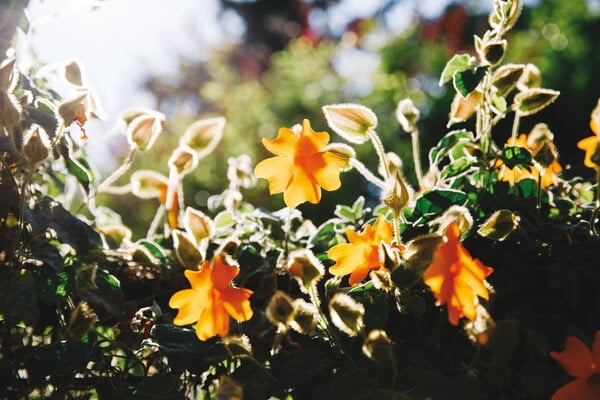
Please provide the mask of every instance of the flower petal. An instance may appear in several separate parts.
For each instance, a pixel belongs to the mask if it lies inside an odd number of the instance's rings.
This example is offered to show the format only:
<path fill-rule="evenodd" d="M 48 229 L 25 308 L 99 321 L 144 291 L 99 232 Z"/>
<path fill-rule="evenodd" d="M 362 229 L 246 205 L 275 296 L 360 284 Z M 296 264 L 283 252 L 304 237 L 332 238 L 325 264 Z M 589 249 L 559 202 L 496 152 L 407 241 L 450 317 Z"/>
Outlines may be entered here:
<path fill-rule="evenodd" d="M 223 304 L 223 306 L 230 316 L 237 321 L 247 321 L 253 317 L 253 311 L 249 299 L 253 292 L 252 290 L 244 288 L 232 288 L 227 288 L 220 291 Z"/>
<path fill-rule="evenodd" d="M 296 167 L 291 181 L 284 193 L 284 201 L 287 206 L 291 208 L 294 208 L 300 204 L 307 201 L 314 204 L 318 203 L 321 198 L 321 189 L 317 184 L 313 176 L 309 175 L 309 171 L 305 171 L 303 168 Z"/>
<path fill-rule="evenodd" d="M 314 164 L 322 164 L 322 167 L 313 170 L 314 177 L 319 185 L 324 189 L 328 191 L 332 191 L 338 189 L 341 185 L 340 176 L 340 169 L 344 167 L 347 163 L 347 160 L 330 152 L 322 152 L 314 155 L 311 159 L 316 158 L 322 159 Z"/>
<path fill-rule="evenodd" d="M 202 304 L 205 296 L 203 292 L 195 289 L 184 289 L 173 294 L 169 301 L 169 307 L 176 309 L 179 309 L 177 314 L 173 321 L 174 324 L 180 326 L 188 325 L 196 321 L 197 321 L 203 310 Z"/>
<path fill-rule="evenodd" d="M 551 400 L 598 400 L 598 393 L 594 393 L 594 392 L 587 384 L 585 379 L 581 378 L 573 381 L 567 384 L 559 389 L 552 395 Z"/>
<path fill-rule="evenodd" d="M 281 128 L 278 133 L 278 137 L 275 139 L 262 138 L 262 143 L 267 150 L 276 155 L 291 158 L 293 159 L 296 153 L 296 150 L 298 146 L 299 138 L 293 131 L 288 128 Z"/>
<path fill-rule="evenodd" d="M 300 139 L 299 148 L 304 149 L 311 148 L 314 150 L 311 152 L 319 152 L 324 147 L 328 144 L 330 137 L 328 133 L 324 131 L 319 132 L 315 132 L 312 128 L 308 119 L 304 119 L 302 125 L 302 129 Z"/>
<path fill-rule="evenodd" d="M 365 261 L 364 256 L 364 245 L 360 245 L 343 243 L 333 246 L 327 253 L 328 257 L 336 261 L 334 265 L 329 268 L 329 272 L 337 276 L 344 276 L 351 273 Z"/>
<path fill-rule="evenodd" d="M 568 374 L 574 377 L 580 378 L 581 377 L 586 378 L 593 373 L 591 368 L 593 360 L 592 359 L 592 355 L 587 347 L 579 338 L 571 336 L 567 338 L 565 349 L 561 352 L 551 352 L 550 356 L 560 363 L 561 365 Z"/>
<path fill-rule="evenodd" d="M 203 341 L 217 335 L 226 337 L 229 332 L 229 315 L 221 303 L 217 291 L 212 291 L 209 302 L 198 319 L 196 326 L 196 333 L 199 339 Z"/>
<path fill-rule="evenodd" d="M 270 194 L 283 193 L 289 184 L 293 174 L 293 168 L 294 168 L 292 160 L 285 157 L 277 156 L 263 160 L 256 165 L 254 173 L 256 177 L 267 179 L 269 183 L 269 188 Z"/>
<path fill-rule="evenodd" d="M 213 265 L 212 269 L 211 278 L 214 288 L 220 291 L 225 288 L 229 287 L 233 279 L 237 276 L 239 272 L 239 268 L 235 265 L 229 265 L 224 262 L 221 256 L 216 255 L 213 260 Z"/>

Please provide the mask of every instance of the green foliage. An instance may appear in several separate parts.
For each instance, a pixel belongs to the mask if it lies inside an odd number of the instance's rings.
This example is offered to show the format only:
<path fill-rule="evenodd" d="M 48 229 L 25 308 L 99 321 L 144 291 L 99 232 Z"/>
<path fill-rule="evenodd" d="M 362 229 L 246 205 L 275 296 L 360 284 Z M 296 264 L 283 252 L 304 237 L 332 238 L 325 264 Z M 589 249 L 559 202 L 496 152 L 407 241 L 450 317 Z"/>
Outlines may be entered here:
<path fill-rule="evenodd" d="M 439 63 L 440 47 L 433 45 L 431 60 L 419 61 L 412 57 L 414 29 L 382 50 L 384 74 L 373 77 L 378 98 L 371 96 L 360 109 L 378 118 L 364 133 L 366 142 L 342 157 L 353 171 L 342 174 L 341 202 L 331 198 L 296 209 L 280 208 L 281 200 L 271 201 L 253 174 L 253 158 L 271 157 L 255 146 L 258 140 L 305 117 L 326 128 L 320 107 L 334 103 L 341 112 L 358 108 L 342 95 L 344 83 L 335 77 L 331 62 L 337 46 L 298 40 L 272 58 L 272 66 L 260 79 L 239 77 L 219 56 L 205 67 L 211 78 L 201 85 L 200 92 L 225 119 L 200 119 L 170 143 L 153 140 L 160 134 L 178 135 L 189 121 L 181 120 L 163 134 L 164 115 L 149 109 L 121 122 L 130 147 L 122 165 L 102 180 L 87 159 L 81 136 L 85 119 L 93 116 L 86 87 L 84 96 L 62 98 L 43 81 L 35 81 L 33 71 L 18 71 L 10 59 L 0 64 L 1 113 L 0 164 L 0 395 L 5 398 L 96 398 L 179 399 L 189 398 L 302 399 L 318 398 L 379 399 L 547 398 L 570 378 L 548 354 L 562 349 L 567 335 L 590 341 L 600 328 L 598 183 L 545 167 L 551 182 L 544 185 L 535 156 L 539 147 L 516 141 L 522 116 L 538 121 L 559 93 L 520 79 L 526 67 L 505 66 L 496 46 L 512 51 L 505 41 L 518 15 L 518 1 L 496 1 L 489 31 L 474 40 L 475 55 L 454 55 L 442 70 L 441 80 L 458 102 L 471 98 L 473 126 L 432 135 L 426 172 L 410 190 L 404 175 L 414 167 L 400 163 L 396 153 L 408 152 L 415 162 L 421 158 L 417 129 L 405 141 L 395 138 L 399 126 L 393 109 L 406 93 L 397 87 L 411 78 L 400 70 L 409 63 Z M 475 282 L 490 293 L 463 307 L 458 323 L 452 323 L 450 306 L 427 277 L 444 267 L 444 291 L 468 292 L 470 287 L 456 288 L 454 279 L 466 268 L 471 278 L 482 264 L 494 270 Z M 353 286 L 346 273 L 334 274 L 330 268 L 345 261 L 369 261 L 367 276 Z M 193 324 L 218 325 L 221 312 L 231 319 L 227 335 L 200 340 Z M 144 206 L 152 212 L 141 215 L 135 238 L 124 214 L 111 207 L 113 197 L 137 212 Z M 233 279 L 232 287 L 250 291 L 251 315 L 240 316 L 242 307 L 225 278 Z M 498 146 L 493 135 L 512 116 L 513 129 L 510 144 Z M 173 300 L 200 291 L 206 304 L 190 304 L 187 312 Z M 194 202 L 195 186 L 210 192 L 200 211 Z M 318 183 L 299 156 L 288 162 Z M 182 139 L 190 132 L 205 149 L 193 149 Z M 216 258 L 231 277 L 217 276 Z M 197 306 L 211 311 L 190 319 Z M 541 139 L 547 147 L 555 146 L 549 134 Z M 368 182 L 371 194 L 360 189 L 358 182 Z M 347 256 L 336 257 L 334 246 Z M 252 155 L 226 158 L 230 153 Z"/>

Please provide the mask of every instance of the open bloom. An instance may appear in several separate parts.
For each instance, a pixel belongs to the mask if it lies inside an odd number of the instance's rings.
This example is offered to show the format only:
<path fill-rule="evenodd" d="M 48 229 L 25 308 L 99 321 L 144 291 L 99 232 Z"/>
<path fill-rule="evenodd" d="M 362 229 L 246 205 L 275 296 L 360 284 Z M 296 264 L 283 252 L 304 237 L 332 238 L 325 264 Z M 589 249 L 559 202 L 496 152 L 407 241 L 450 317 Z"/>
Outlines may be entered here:
<path fill-rule="evenodd" d="M 584 166 L 591 168 L 596 168 L 599 166 L 591 160 L 592 156 L 596 150 L 598 143 L 600 131 L 600 107 L 596 107 L 598 108 L 597 116 L 592 113 L 592 117 L 590 121 L 590 127 L 593 132 L 596 136 L 591 136 L 578 141 L 577 146 L 580 149 L 585 151 Z M 600 99 L 599 104 L 600 106 Z"/>
<path fill-rule="evenodd" d="M 371 269 L 378 269 L 384 264 L 379 252 L 381 242 L 391 243 L 393 238 L 393 227 L 392 223 L 385 221 L 383 216 L 379 215 L 373 226 L 367 224 L 362 232 L 356 232 L 349 228 L 346 229 L 346 233 L 349 243 L 338 244 L 331 248 L 327 253 L 328 257 L 336 261 L 334 265 L 330 267 L 329 272 L 337 276 L 344 276 L 350 274 L 349 281 L 350 285 L 355 286 L 364 279 Z"/>
<path fill-rule="evenodd" d="M 473 259 L 469 253 L 460 242 L 460 232 L 456 223 L 452 221 L 446 230 L 441 242 L 435 250 L 431 264 L 424 273 L 423 279 L 435 295 L 438 305 L 447 304 L 449 321 L 454 325 L 458 325 L 458 320 L 464 316 L 474 322 L 477 316 L 476 307 L 478 303 L 477 296 L 489 300 L 489 292 L 483 280 L 492 273 L 493 269 L 484 265 L 477 259 Z"/>
<path fill-rule="evenodd" d="M 540 174 L 540 172 L 536 166 L 532 166 L 528 168 L 520 166 L 516 166 L 512 168 L 507 167 L 502 161 L 497 160 L 495 165 L 499 168 L 498 175 L 499 180 L 510 182 L 512 184 L 520 180 L 529 178 L 537 181 Z M 558 161 L 559 160 L 554 160 L 545 171 L 544 175 L 542 175 L 541 184 L 542 188 L 546 188 L 557 182 L 557 175 L 562 172 L 562 167 Z M 539 149 L 532 147 L 528 142 L 528 136 L 525 134 L 521 134 L 517 139 L 509 138 L 507 142 L 508 146 L 515 146 L 522 147 L 529 150 L 534 157 Z"/>
<path fill-rule="evenodd" d="M 572 399 L 585 400 L 592 400 L 600 398 L 600 331 L 596 331 L 595 337 L 591 352 L 581 340 L 575 337 L 568 337 L 565 348 L 563 352 L 551 352 L 550 356 L 560 363 L 567 373 L 576 379 L 556 391 L 550 400 L 568 400 Z"/>
<path fill-rule="evenodd" d="M 329 151 L 323 150 L 329 141 L 329 134 L 325 132 L 316 132 L 312 130 L 309 122 L 306 118 L 303 122 L 301 131 L 298 136 L 290 129 L 281 127 L 277 138 L 273 140 L 265 138 L 261 141 L 265 147 L 276 156 L 263 160 L 255 166 L 255 176 L 267 179 L 269 183 L 269 190 L 271 194 L 284 193 L 284 201 L 287 206 L 293 208 L 304 202 L 318 203 L 321 198 L 321 188 L 330 191 L 338 189 L 341 185 L 339 175 L 340 169 L 348 163 L 346 159 Z"/>
<path fill-rule="evenodd" d="M 253 317 L 253 312 L 249 299 L 254 291 L 244 288 L 238 288 L 232 287 L 231 283 L 240 271 L 236 265 L 227 265 L 218 254 L 214 257 L 212 268 L 210 262 L 205 261 L 199 270 L 195 271 L 187 269 L 184 273 L 191 285 L 191 289 L 186 289 L 176 292 L 169 300 L 169 307 L 180 309 L 173 321 L 174 325 L 182 326 L 196 322 L 196 333 L 199 339 L 204 341 L 217 335 L 226 336 L 229 332 L 229 316 L 238 321 L 246 321 Z"/>

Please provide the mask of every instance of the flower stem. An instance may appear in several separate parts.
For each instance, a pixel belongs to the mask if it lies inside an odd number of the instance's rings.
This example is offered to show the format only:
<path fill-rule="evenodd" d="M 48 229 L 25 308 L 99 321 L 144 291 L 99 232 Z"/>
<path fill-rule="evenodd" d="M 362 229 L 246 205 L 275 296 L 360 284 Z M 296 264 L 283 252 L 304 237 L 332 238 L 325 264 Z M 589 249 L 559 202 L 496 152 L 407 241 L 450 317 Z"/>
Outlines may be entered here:
<path fill-rule="evenodd" d="M 422 170 L 420 153 L 419 136 L 418 127 L 417 129 L 416 125 L 411 133 L 412 143 L 412 149 L 413 157 L 415 172 L 419 186 L 419 188 L 423 188 L 423 175 Z"/>
<path fill-rule="evenodd" d="M 373 174 L 362 162 L 357 159 L 353 157 L 349 159 L 349 164 L 353 167 L 360 173 L 370 182 L 382 189 L 386 188 L 385 182 Z"/>
<path fill-rule="evenodd" d="M 520 122 L 520 115 L 519 111 L 515 111 L 515 117 L 514 117 L 511 135 L 511 137 L 514 141 L 515 140 L 517 139 L 519 126 Z"/>
<path fill-rule="evenodd" d="M 136 152 L 137 147 L 133 147 L 129 152 L 123 164 L 118 168 L 102 182 L 97 187 L 96 193 L 101 193 L 109 186 L 125 173 L 128 171 L 132 164 L 133 158 Z"/>

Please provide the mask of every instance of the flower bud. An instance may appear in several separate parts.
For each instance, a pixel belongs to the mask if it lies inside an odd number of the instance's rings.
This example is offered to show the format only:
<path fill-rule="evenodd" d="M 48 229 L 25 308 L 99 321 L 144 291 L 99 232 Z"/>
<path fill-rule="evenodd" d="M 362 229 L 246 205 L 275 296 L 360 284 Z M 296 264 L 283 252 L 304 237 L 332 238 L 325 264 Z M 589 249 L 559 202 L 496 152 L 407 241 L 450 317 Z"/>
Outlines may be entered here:
<path fill-rule="evenodd" d="M 363 354 L 372 361 L 378 364 L 392 364 L 395 359 L 393 349 L 393 344 L 384 330 L 379 329 L 375 329 L 370 331 L 362 346 Z"/>
<path fill-rule="evenodd" d="M 178 230 L 173 230 L 173 244 L 177 258 L 184 267 L 188 269 L 198 270 L 201 263 L 204 258 L 197 246 L 190 237 L 183 232 Z"/>
<path fill-rule="evenodd" d="M 294 311 L 292 300 L 284 291 L 277 290 L 271 298 L 266 309 L 266 317 L 275 325 L 287 327 L 290 319 Z"/>
<path fill-rule="evenodd" d="M 449 127 L 454 124 L 466 121 L 476 112 L 482 101 L 483 97 L 483 93 L 477 89 L 469 93 L 465 99 L 460 94 L 456 94 L 451 104 L 451 108 L 449 116 L 449 121 L 446 127 Z"/>
<path fill-rule="evenodd" d="M 98 317 L 91 307 L 84 301 L 80 301 L 77 306 L 73 311 L 70 317 L 68 326 L 67 327 L 67 331 L 70 337 L 75 341 L 80 341 L 95 325 L 98 321 Z"/>
<path fill-rule="evenodd" d="M 352 147 L 342 143 L 331 143 L 323 148 L 323 151 L 328 151 L 342 158 L 347 160 L 346 164 L 339 169 L 343 172 L 348 171 L 353 168 L 350 164 L 350 160 L 353 158 L 356 158 L 356 152 Z"/>
<path fill-rule="evenodd" d="M 316 314 L 317 316 L 317 309 L 313 304 L 309 303 L 302 299 L 295 299 L 293 302 L 294 311 L 292 320 L 290 322 L 290 327 L 298 332 L 302 334 L 310 335 L 314 334 L 317 323 Z"/>
<path fill-rule="evenodd" d="M 69 125 L 74 121 L 78 121 L 82 126 L 87 119 L 86 115 L 87 109 L 87 103 L 86 98 L 88 94 L 87 91 L 82 91 L 79 95 L 71 99 L 65 101 L 60 104 L 58 108 L 58 112 L 59 116 L 63 119 L 65 126 Z"/>
<path fill-rule="evenodd" d="M 297 280 L 300 287 L 303 292 L 307 293 L 311 286 L 317 282 L 324 274 L 324 267 L 311 250 L 305 249 L 299 249 L 301 250 L 296 250 L 289 254 L 287 270 L 290 275 Z"/>
<path fill-rule="evenodd" d="M 411 192 L 400 172 L 401 171 L 396 171 L 388 180 L 386 189 L 382 193 L 382 202 L 392 210 L 397 216 L 404 209 L 410 200 Z"/>
<path fill-rule="evenodd" d="M 33 165 L 37 164 L 43 161 L 48 157 L 50 144 L 47 134 L 43 128 L 34 124 L 31 127 L 28 133 L 24 139 L 23 150 L 25 157 L 30 164 Z"/>
<path fill-rule="evenodd" d="M 329 304 L 329 308 L 331 319 L 334 325 L 339 329 L 350 336 L 356 336 L 363 328 L 363 319 L 365 311 L 363 305 L 355 300 L 350 295 L 343 293 L 336 293 L 330 301 Z"/>
<path fill-rule="evenodd" d="M 438 246 L 442 241 L 442 236 L 435 234 L 428 234 L 426 235 L 419 236 L 409 241 L 406 245 L 404 253 L 405 264 L 408 269 L 416 271 L 418 275 L 425 270 L 432 263 L 433 255 Z"/>
<path fill-rule="evenodd" d="M 151 148 L 161 132 L 162 132 L 162 127 L 165 122 L 164 115 L 160 113 L 154 112 L 147 114 L 143 114 L 133 119 L 128 125 L 126 134 L 128 141 L 132 147 L 136 146 L 142 151 L 146 150 Z"/>
<path fill-rule="evenodd" d="M 223 131 L 226 121 L 224 117 L 215 117 L 217 118 L 204 119 L 196 121 L 189 126 L 184 133 L 180 141 L 180 145 L 190 147 L 198 154 L 198 158 L 201 159 L 210 154 L 221 140 Z"/>
<path fill-rule="evenodd" d="M 419 110 L 415 106 L 411 99 L 407 98 L 400 101 L 397 106 L 396 111 L 396 117 L 398 121 L 402 127 L 406 132 L 412 132 L 415 130 L 418 119 L 419 121 L 420 114 Z"/>
<path fill-rule="evenodd" d="M 432 223 L 439 224 L 438 232 L 445 232 L 447 228 L 452 222 L 456 223 L 459 229 L 461 236 L 467 233 L 471 228 L 473 224 L 473 219 L 469 211 L 466 207 L 462 206 L 453 205 L 444 212 L 441 217 L 435 219 Z"/>
<path fill-rule="evenodd" d="M 83 86 L 84 78 L 84 74 L 82 68 L 77 60 L 71 60 L 65 64 L 64 69 L 64 75 L 67 81 L 72 84 L 78 86 Z"/>
<path fill-rule="evenodd" d="M 252 356 L 252 349 L 251 344 L 249 338 L 245 335 L 238 336 L 232 335 L 221 337 L 221 341 L 228 352 L 233 358 L 239 358 L 248 356 Z"/>
<path fill-rule="evenodd" d="M 556 150 L 554 145 L 549 141 L 544 141 L 541 147 L 533 157 L 532 161 L 535 167 L 539 170 L 541 175 L 544 175 L 548 167 L 558 158 L 558 154 Z"/>
<path fill-rule="evenodd" d="M 520 218 L 511 211 L 506 209 L 505 209 L 495 211 L 479 228 L 478 233 L 482 236 L 492 240 L 501 241 L 505 240 L 518 226 Z"/>
<path fill-rule="evenodd" d="M 494 0 L 494 7 L 488 18 L 489 23 L 492 28 L 502 30 L 500 31 L 505 32 L 513 27 L 521 13 L 523 4 L 522 5 L 522 0 Z"/>
<path fill-rule="evenodd" d="M 349 142 L 359 144 L 364 143 L 369 139 L 368 132 L 376 128 L 378 123 L 376 115 L 367 107 L 357 104 L 337 104 L 322 107 L 327 122 L 330 128 Z"/>
<path fill-rule="evenodd" d="M 3 126 L 9 128 L 17 124 L 21 118 L 22 107 L 17 98 L 11 93 L 0 90 L 0 126 Z"/>
<path fill-rule="evenodd" d="M 18 69 L 16 67 L 16 58 L 7 58 L 0 63 L 0 92 L 6 92 L 11 93 L 15 88 L 17 84 L 19 75 Z"/>
<path fill-rule="evenodd" d="M 186 146 L 178 146 L 172 153 L 168 161 L 169 167 L 175 169 L 180 177 L 185 175 L 194 170 L 197 166 L 199 162 L 198 158 L 197 153 L 190 148 Z"/>
<path fill-rule="evenodd" d="M 137 170 L 131 176 L 130 181 L 132 194 L 140 198 L 146 199 L 153 198 L 160 198 L 166 194 L 166 189 L 169 183 L 167 178 L 160 174 L 149 170 Z M 161 202 L 165 202 L 162 199 Z"/>
<path fill-rule="evenodd" d="M 187 207 L 184 213 L 183 226 L 188 234 L 195 239 L 196 243 L 200 243 L 203 239 L 207 239 L 211 237 L 214 229 L 213 226 L 213 221 L 204 213 L 191 207 Z"/>
<path fill-rule="evenodd" d="M 553 134 L 545 123 L 537 123 L 530 132 L 527 137 L 527 147 L 533 152 L 531 153 L 536 153 L 542 147 L 543 143 L 548 141 L 552 142 L 554 138 Z"/>

